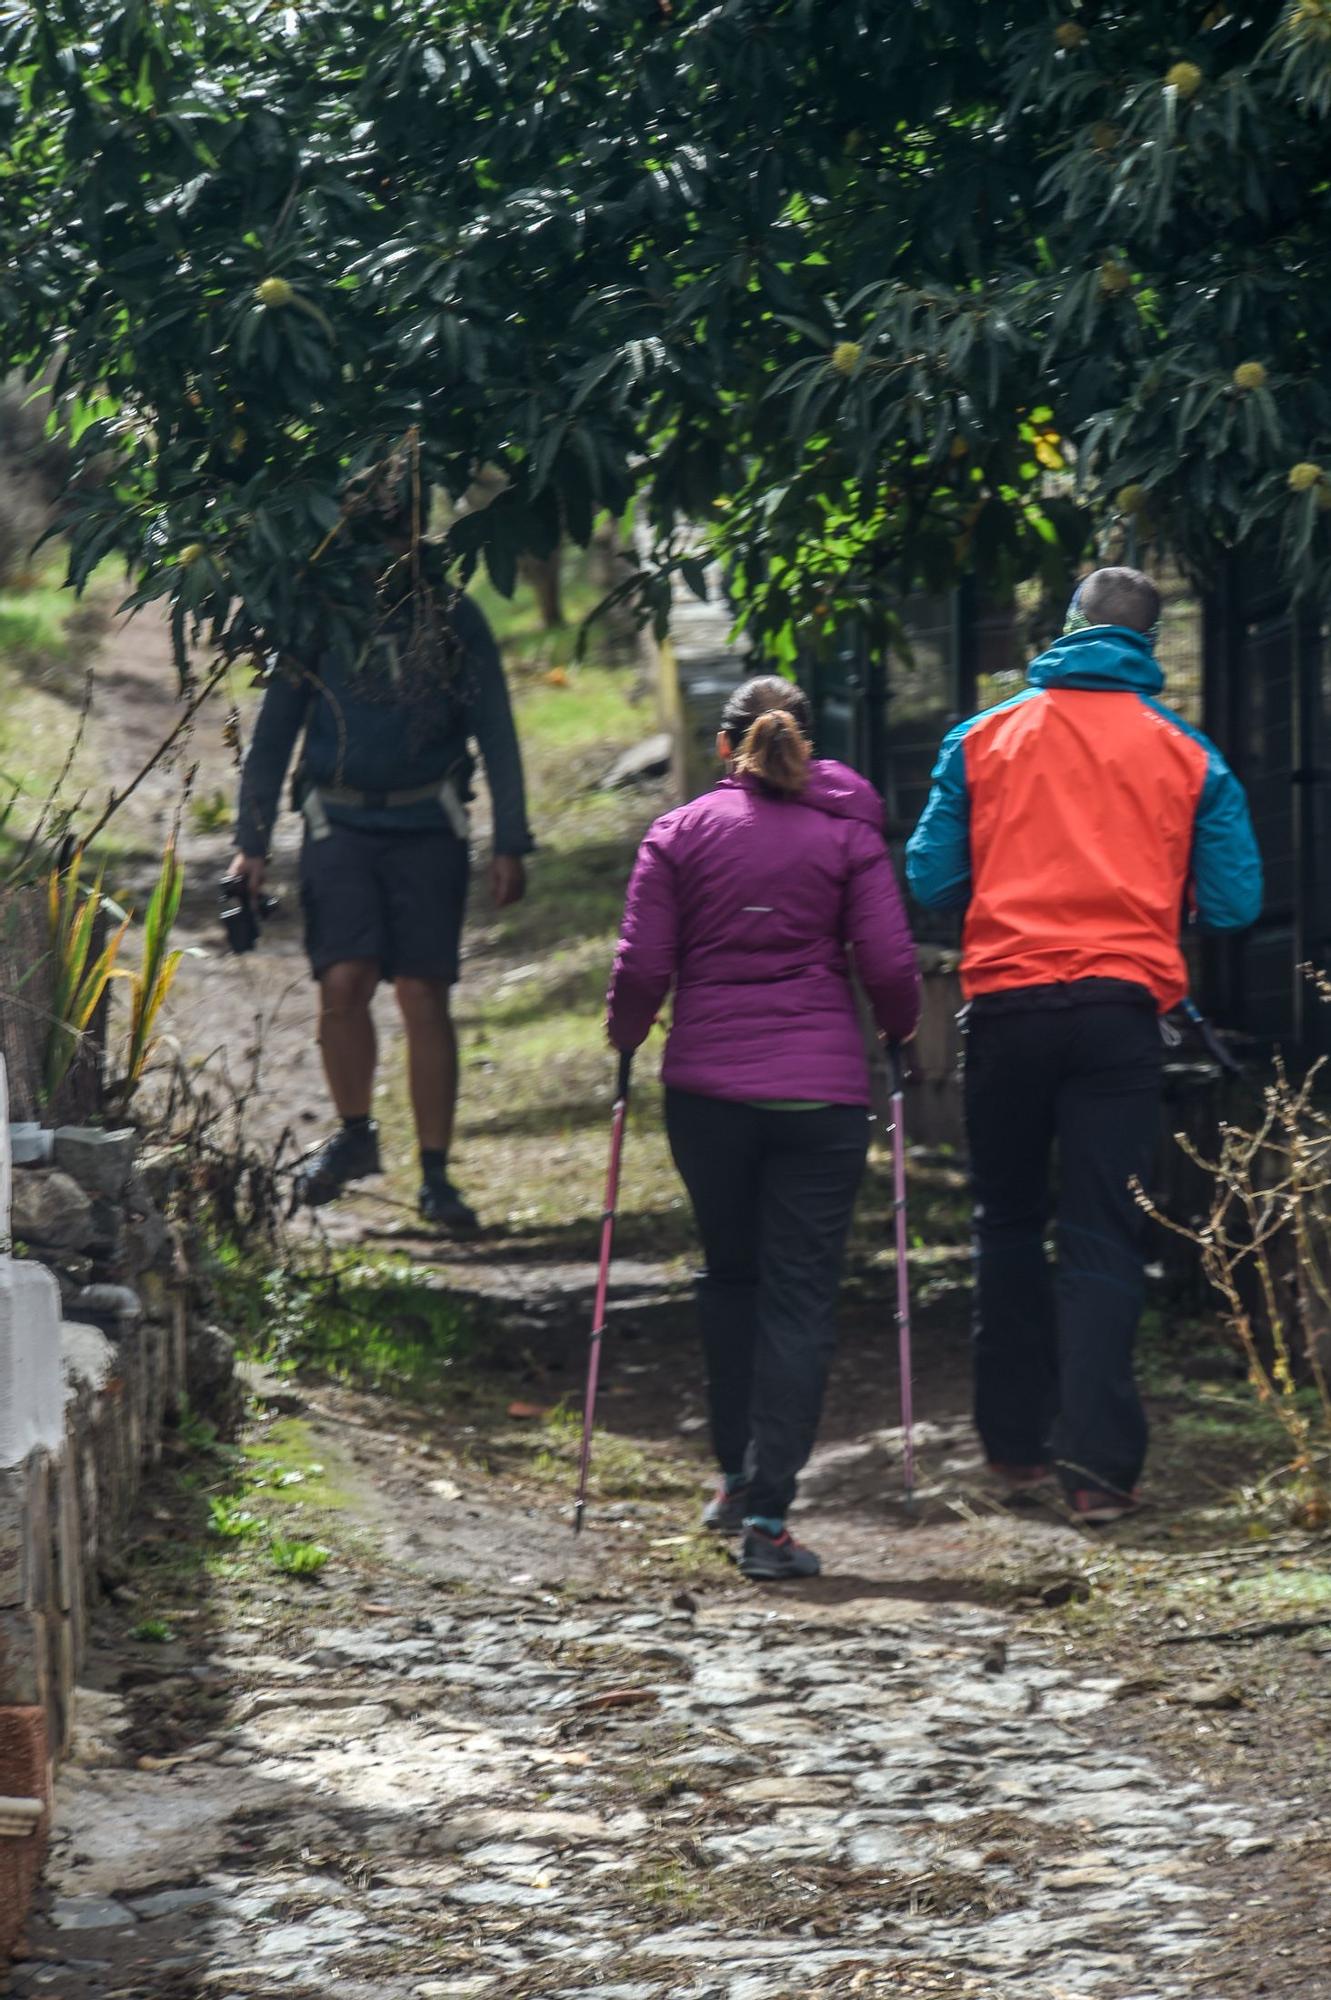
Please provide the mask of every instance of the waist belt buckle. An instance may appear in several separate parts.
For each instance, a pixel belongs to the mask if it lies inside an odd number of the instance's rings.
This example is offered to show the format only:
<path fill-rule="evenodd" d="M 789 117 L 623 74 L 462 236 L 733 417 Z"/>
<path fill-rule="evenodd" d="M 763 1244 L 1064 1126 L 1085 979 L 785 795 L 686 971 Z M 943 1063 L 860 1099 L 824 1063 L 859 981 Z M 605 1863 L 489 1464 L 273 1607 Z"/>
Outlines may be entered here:
<path fill-rule="evenodd" d="M 314 841 L 328 837 L 331 830 L 323 798 L 317 788 L 311 786 L 305 789 L 301 804 L 301 810 L 306 822 L 309 837 Z"/>
<path fill-rule="evenodd" d="M 465 844 L 469 841 L 470 825 L 470 815 L 455 782 L 449 777 L 440 787 L 437 796 L 446 818 L 456 838 Z"/>

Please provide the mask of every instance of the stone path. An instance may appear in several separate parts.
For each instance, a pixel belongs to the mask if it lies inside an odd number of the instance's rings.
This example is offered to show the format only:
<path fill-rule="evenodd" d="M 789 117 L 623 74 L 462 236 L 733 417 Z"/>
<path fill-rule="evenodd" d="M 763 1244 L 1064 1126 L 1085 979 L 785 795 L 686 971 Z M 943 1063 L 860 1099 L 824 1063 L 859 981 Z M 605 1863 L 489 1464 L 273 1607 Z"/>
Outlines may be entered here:
<path fill-rule="evenodd" d="M 970 2000 L 1163 2000 L 1208 1994 L 1204 1956 L 1232 1901 L 1226 1871 L 1236 1859 L 1271 1844 L 1276 1826 L 1118 1741 L 1123 1677 L 1075 1672 L 1015 1612 L 954 1600 L 929 1565 L 985 1538 L 983 1521 L 904 1533 L 884 1523 L 821 1583 L 762 1595 L 724 1579 L 682 1591 L 640 1581 L 644 1509 L 608 1508 L 577 1545 L 555 1509 L 510 1520 L 494 1577 L 461 1578 L 448 1520 L 464 1510 L 484 1527 L 495 1498 L 458 1477 L 425 1487 L 422 1472 L 371 1429 L 357 1439 L 365 1567 L 350 1587 L 221 1592 L 159 1664 L 109 1642 L 92 1664 L 75 1764 L 63 1776 L 49 1902 L 10 1990 L 69 2000 L 267 2000 L 269 1996 L 436 2000 L 529 1995 L 758 2000 L 807 1994 L 960 1996 Z M 1025 1529 L 1047 1566 L 1083 1547 L 1069 1529 Z M 828 1513 L 821 1539 L 833 1549 L 854 1524 Z M 349 1457 L 331 1418 L 319 1447 Z M 649 1550 L 668 1540 L 648 1509 Z"/>

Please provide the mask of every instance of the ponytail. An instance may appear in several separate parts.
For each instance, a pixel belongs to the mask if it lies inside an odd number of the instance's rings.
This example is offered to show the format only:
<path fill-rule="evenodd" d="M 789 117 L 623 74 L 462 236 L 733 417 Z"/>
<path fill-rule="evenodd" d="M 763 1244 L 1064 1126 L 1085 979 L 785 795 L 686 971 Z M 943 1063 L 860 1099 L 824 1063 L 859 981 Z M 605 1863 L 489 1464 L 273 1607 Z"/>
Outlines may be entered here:
<path fill-rule="evenodd" d="M 734 767 L 737 774 L 751 777 L 773 794 L 783 797 L 797 797 L 807 785 L 811 745 L 788 708 L 770 708 L 759 714 L 747 730 L 735 756 Z"/>

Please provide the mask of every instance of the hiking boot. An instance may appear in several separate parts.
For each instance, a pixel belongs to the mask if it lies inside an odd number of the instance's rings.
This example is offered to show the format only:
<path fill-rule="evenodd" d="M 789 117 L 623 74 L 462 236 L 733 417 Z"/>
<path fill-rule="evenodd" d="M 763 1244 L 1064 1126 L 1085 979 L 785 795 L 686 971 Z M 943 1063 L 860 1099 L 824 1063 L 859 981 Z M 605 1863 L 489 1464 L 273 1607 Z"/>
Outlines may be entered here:
<path fill-rule="evenodd" d="M 350 1182 L 377 1174 L 381 1172 L 377 1124 L 370 1122 L 362 1126 L 343 1127 L 323 1143 L 303 1164 L 296 1176 L 295 1189 L 298 1200 L 306 1206 L 318 1207 L 335 1200 Z"/>
<path fill-rule="evenodd" d="M 444 1173 L 428 1173 L 422 1182 L 418 1196 L 418 1206 L 422 1219 L 450 1234 L 463 1236 L 476 1234 L 480 1227 L 478 1217 Z"/>
<path fill-rule="evenodd" d="M 743 1530 L 748 1503 L 749 1485 L 747 1479 L 741 1486 L 731 1489 L 722 1478 L 713 1497 L 704 1508 L 701 1524 L 704 1530 L 723 1535 L 738 1534 Z"/>
<path fill-rule="evenodd" d="M 988 1468 L 1004 1489 L 1009 1499 L 1018 1503 L 1039 1497 L 1052 1480 L 1053 1470 L 1049 1464 L 1023 1465 L 990 1461 Z"/>
<path fill-rule="evenodd" d="M 756 1526 L 746 1526 L 739 1562 L 741 1573 L 753 1581 L 781 1581 L 815 1576 L 821 1573 L 821 1561 L 816 1554 L 796 1541 L 786 1529 L 776 1536 Z"/>
<path fill-rule="evenodd" d="M 1138 1511 L 1140 1503 L 1136 1491 L 1131 1494 L 1092 1488 L 1074 1490 L 1067 1495 L 1068 1503 L 1076 1519 L 1087 1526 L 1108 1526 L 1122 1521 Z"/>

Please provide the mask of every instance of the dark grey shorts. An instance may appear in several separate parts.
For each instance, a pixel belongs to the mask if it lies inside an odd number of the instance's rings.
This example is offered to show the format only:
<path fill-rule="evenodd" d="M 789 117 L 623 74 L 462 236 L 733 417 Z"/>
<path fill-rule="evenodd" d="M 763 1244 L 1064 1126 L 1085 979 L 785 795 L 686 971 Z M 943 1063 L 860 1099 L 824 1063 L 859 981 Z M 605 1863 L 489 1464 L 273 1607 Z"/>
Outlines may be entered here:
<path fill-rule="evenodd" d="M 449 829 L 397 833 L 360 830 L 333 823 L 322 838 L 305 837 L 300 864 L 300 886 L 307 952 L 315 978 L 335 964 L 353 960 L 377 962 L 384 978 L 406 977 L 454 983 L 459 975 L 460 940 L 469 882 L 468 847 Z"/>

